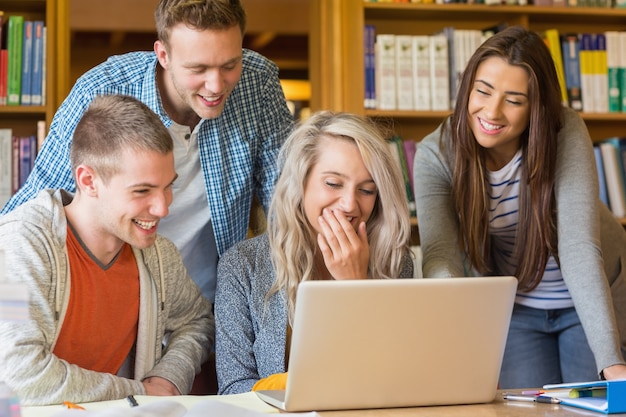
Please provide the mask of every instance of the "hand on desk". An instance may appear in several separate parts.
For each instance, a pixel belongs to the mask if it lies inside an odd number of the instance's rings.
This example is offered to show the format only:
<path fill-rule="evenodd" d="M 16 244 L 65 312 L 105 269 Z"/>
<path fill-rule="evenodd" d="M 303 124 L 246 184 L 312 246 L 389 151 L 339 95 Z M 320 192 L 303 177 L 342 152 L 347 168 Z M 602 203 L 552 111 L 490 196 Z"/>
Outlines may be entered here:
<path fill-rule="evenodd" d="M 618 364 L 618 365 L 609 366 L 603 370 L 604 379 L 609 380 L 622 379 L 626 379 L 626 365 L 622 365 Z"/>
<path fill-rule="evenodd" d="M 156 396 L 177 396 L 181 394 L 174 384 L 167 380 L 163 378 L 157 377 L 149 377 L 142 381 L 147 395 Z"/>

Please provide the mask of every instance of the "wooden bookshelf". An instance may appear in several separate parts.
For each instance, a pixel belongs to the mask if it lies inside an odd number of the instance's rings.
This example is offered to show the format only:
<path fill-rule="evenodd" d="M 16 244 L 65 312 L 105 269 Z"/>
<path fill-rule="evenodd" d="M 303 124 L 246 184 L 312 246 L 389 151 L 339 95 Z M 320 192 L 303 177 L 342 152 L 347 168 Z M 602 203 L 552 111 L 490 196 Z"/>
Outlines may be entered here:
<path fill-rule="evenodd" d="M 310 9 L 311 21 L 309 42 L 310 52 L 311 107 L 312 111 L 323 109 L 352 112 L 369 116 L 394 129 L 404 139 L 420 140 L 435 129 L 449 112 L 365 110 L 364 105 L 364 50 L 363 29 L 365 24 L 374 24 L 378 33 L 391 33 L 399 35 L 430 35 L 448 26 L 460 29 L 483 29 L 503 23 L 521 26 L 539 32 L 552 28 L 558 29 L 560 33 L 571 32 L 579 33 L 584 32 L 598 33 L 610 30 L 626 31 L 626 9 L 575 7 L 554 7 L 459 4 L 376 3 L 359 0 L 311 0 Z M 608 137 L 626 134 L 626 113 L 581 113 L 593 141 L 599 141 Z M 626 219 L 619 219 L 626 226 Z"/>
<path fill-rule="evenodd" d="M 68 0 L 0 0 L 0 8 L 4 13 L 5 17 L 11 15 L 22 15 L 28 20 L 43 20 L 47 28 L 46 51 L 46 77 L 45 81 L 46 95 L 45 105 L 39 106 L 0 106 L 0 127 L 13 129 L 14 134 L 26 136 L 36 134 L 38 120 L 46 120 L 46 126 L 49 126 L 56 110 L 69 90 L 69 49 Z"/>

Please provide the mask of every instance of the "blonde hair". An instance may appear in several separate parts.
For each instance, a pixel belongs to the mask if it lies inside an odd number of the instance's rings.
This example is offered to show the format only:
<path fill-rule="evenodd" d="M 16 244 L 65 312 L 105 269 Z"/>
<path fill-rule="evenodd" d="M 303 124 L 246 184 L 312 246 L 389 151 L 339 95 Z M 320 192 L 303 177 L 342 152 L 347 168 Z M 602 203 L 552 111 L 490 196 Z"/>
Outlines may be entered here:
<path fill-rule="evenodd" d="M 316 113 L 297 127 L 285 142 L 279 156 L 279 163 L 282 169 L 276 184 L 268 214 L 268 236 L 276 280 L 266 299 L 284 290 L 286 295 L 290 323 L 293 317 L 297 287 L 300 282 L 318 279 L 314 261 L 317 248 L 316 236 L 308 222 L 303 207 L 305 185 L 312 168 L 319 160 L 321 138 L 353 141 L 358 148 L 364 163 L 378 189 L 378 194 L 373 211 L 367 222 L 367 231 L 370 248 L 370 257 L 368 269 L 368 278 L 397 278 L 401 269 L 403 257 L 409 254 L 410 218 L 402 174 L 377 126 L 369 120 L 353 114 L 323 111 Z"/>

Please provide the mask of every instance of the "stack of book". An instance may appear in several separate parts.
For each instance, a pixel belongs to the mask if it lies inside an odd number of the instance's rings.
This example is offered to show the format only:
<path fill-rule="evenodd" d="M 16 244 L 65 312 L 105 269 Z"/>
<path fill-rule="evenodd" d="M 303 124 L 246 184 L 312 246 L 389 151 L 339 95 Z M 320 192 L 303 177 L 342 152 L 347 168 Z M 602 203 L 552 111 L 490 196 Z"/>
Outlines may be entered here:
<path fill-rule="evenodd" d="M 43 21 L 37 20 L 33 21 L 27 20 L 21 15 L 6 15 L 0 10 L 0 105 L 21 105 L 26 106 L 31 105 L 38 106 L 45 105 L 46 96 L 45 92 L 46 62 L 46 28 Z"/>

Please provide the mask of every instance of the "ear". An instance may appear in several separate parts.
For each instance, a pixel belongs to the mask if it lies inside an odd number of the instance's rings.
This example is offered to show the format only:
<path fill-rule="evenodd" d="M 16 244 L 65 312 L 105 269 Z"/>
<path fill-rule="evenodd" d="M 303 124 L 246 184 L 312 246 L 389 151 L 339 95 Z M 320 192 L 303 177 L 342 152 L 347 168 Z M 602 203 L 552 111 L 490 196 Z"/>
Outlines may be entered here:
<path fill-rule="evenodd" d="M 79 165 L 76 169 L 75 178 L 76 176 L 76 184 L 77 190 L 84 194 L 88 196 L 96 197 L 98 195 L 97 184 L 97 175 L 92 167 L 85 165 Z"/>
<path fill-rule="evenodd" d="M 168 54 L 166 48 L 164 44 L 161 40 L 157 40 L 154 44 L 154 51 L 160 64 L 164 69 L 168 69 Z"/>

